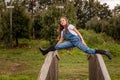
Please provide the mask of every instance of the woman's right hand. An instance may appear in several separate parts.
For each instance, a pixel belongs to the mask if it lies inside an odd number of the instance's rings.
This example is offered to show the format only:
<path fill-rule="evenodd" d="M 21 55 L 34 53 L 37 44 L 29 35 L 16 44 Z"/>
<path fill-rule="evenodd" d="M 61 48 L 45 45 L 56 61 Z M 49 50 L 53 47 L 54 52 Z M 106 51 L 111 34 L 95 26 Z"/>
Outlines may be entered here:
<path fill-rule="evenodd" d="M 59 44 L 65 39 L 62 37 L 61 36 L 57 43 L 58 44 Z"/>

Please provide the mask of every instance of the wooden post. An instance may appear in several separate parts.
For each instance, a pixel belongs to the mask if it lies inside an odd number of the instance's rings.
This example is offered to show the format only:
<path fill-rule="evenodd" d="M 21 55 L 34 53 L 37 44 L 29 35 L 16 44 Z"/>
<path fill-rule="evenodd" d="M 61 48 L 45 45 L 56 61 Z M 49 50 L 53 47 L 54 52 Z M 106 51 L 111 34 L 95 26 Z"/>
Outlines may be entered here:
<path fill-rule="evenodd" d="M 106 66 L 102 57 L 100 54 L 95 54 L 91 55 L 91 57 L 89 59 L 89 80 L 111 80 L 111 79 L 107 70 Z"/>
<path fill-rule="evenodd" d="M 56 50 L 55 52 L 53 51 L 52 51 L 48 53 L 43 65 L 41 69 L 40 73 L 38 77 L 38 80 L 58 80 L 58 64 L 59 56 Z"/>
<path fill-rule="evenodd" d="M 13 47 L 13 43 L 12 30 L 12 8 L 10 8 L 10 45 L 11 49 Z"/>

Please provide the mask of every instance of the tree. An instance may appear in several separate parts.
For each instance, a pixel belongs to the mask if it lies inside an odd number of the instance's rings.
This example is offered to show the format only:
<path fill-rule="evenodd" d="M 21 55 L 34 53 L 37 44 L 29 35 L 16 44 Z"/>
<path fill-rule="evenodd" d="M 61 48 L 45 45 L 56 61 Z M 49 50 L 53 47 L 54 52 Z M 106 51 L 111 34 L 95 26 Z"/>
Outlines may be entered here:
<path fill-rule="evenodd" d="M 119 40 L 120 38 L 120 15 L 118 15 L 113 17 L 109 20 L 109 24 L 105 31 L 108 35 L 112 36 L 114 39 Z"/>
<path fill-rule="evenodd" d="M 12 20 L 13 24 L 12 25 L 12 32 L 13 30 L 12 35 L 14 41 L 15 39 L 16 45 L 17 47 L 19 43 L 18 39 L 21 38 L 29 38 L 29 28 L 30 24 L 29 26 L 30 20 L 29 14 L 26 13 L 24 5 L 19 5 L 19 1 L 18 0 L 12 5 L 14 5 Z M 2 22 L 3 20 L 2 25 L 3 36 L 2 37 L 5 42 L 6 46 L 9 47 L 10 38 L 9 40 L 10 34 L 10 25 L 9 16 L 10 16 L 8 12 L 4 12 L 4 15 L 2 17 Z"/>
<path fill-rule="evenodd" d="M 0 36 L 1 34 L 0 39 L 1 40 L 3 34 L 2 27 L 2 23 L 1 14 L 0 17 Z"/>
<path fill-rule="evenodd" d="M 2 27 L 1 25 L 2 33 L 1 40 L 3 40 L 4 44 L 5 42 L 6 47 L 10 47 L 10 27 L 9 14 L 7 12 L 4 12 L 3 16 L 2 14 Z"/>
<path fill-rule="evenodd" d="M 55 44 L 57 35 L 56 33 L 58 33 L 56 31 L 58 26 L 57 22 L 58 23 L 57 19 L 58 20 L 60 16 L 60 13 L 56 8 L 54 4 L 52 7 L 47 10 L 46 9 L 44 13 L 43 11 L 42 17 L 43 15 L 42 19 L 44 19 L 40 21 L 43 21 L 41 25 L 41 37 L 45 39 L 50 41 L 50 44 Z"/>
<path fill-rule="evenodd" d="M 116 16 L 120 14 L 120 5 L 116 5 L 114 9 L 113 8 L 113 12 L 114 16 Z"/>
<path fill-rule="evenodd" d="M 26 7 L 28 11 L 31 15 L 32 22 L 31 26 L 32 24 L 31 28 L 32 26 L 32 36 L 34 40 L 36 36 L 35 37 L 36 33 L 39 33 L 35 31 L 37 28 L 35 28 L 35 25 L 40 26 L 36 24 L 36 20 L 34 23 L 34 18 L 36 17 L 33 17 L 37 15 L 36 14 L 40 11 L 42 11 L 48 8 L 54 1 L 55 0 L 23 0 L 22 4 L 26 5 Z"/>
<path fill-rule="evenodd" d="M 5 5 L 4 4 L 4 0 L 1 0 L 0 3 L 0 41 L 3 36 L 2 24 L 4 21 L 3 22 L 2 17 L 4 14 L 5 8 L 4 10 Z"/>
<path fill-rule="evenodd" d="M 89 20 L 86 24 L 86 29 L 91 29 L 98 33 L 100 33 L 102 29 L 101 29 L 99 17 L 97 16 L 94 17 L 90 19 L 92 20 Z"/>
<path fill-rule="evenodd" d="M 35 15 L 34 22 L 34 26 L 36 35 L 37 35 L 45 39 L 50 41 L 50 44 L 54 44 L 56 41 L 57 34 L 55 33 L 57 33 L 57 29 L 59 25 L 58 26 L 59 21 L 58 23 L 60 17 L 62 16 L 66 16 L 69 20 L 70 23 L 76 24 L 77 20 L 76 22 L 76 13 L 74 5 L 70 2 L 62 3 L 63 2 L 59 2 L 53 5 L 48 7 L 48 9 L 43 10 L 39 12 L 39 13 Z M 62 5 L 60 5 L 61 3 Z M 62 6 L 62 8 L 60 7 Z"/>
<path fill-rule="evenodd" d="M 75 5 L 77 9 L 77 17 L 78 21 L 77 26 L 81 28 L 85 28 L 85 23 L 91 19 L 92 17 L 97 16 L 101 18 L 102 19 L 106 19 L 106 20 L 112 16 L 112 14 L 110 10 L 108 9 L 108 5 L 106 4 L 102 4 L 104 5 L 100 4 L 100 2 L 92 0 L 93 1 L 89 0 L 90 1 L 85 0 L 81 1 L 83 0 L 78 0 L 80 1 L 77 1 Z"/>
<path fill-rule="evenodd" d="M 34 21 L 33 25 L 35 32 L 35 38 L 40 39 L 42 37 L 41 32 L 41 31 L 43 27 L 43 15 L 40 13 L 36 14 L 34 17 Z"/>
<path fill-rule="evenodd" d="M 14 3 L 15 7 L 13 13 L 13 37 L 14 37 L 16 42 L 16 46 L 18 46 L 19 42 L 18 43 L 18 38 L 29 38 L 29 28 L 30 24 L 29 26 L 30 22 L 30 16 L 26 13 L 25 8 L 22 4 L 21 7 L 19 4 L 18 6 L 18 1 L 15 5 Z"/>

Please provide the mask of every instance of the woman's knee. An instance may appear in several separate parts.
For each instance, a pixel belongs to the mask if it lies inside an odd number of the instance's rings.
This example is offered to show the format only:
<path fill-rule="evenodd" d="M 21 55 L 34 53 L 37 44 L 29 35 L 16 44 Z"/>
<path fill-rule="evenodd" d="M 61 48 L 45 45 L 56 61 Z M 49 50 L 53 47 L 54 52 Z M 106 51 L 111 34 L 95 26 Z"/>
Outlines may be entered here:
<path fill-rule="evenodd" d="M 62 49 L 62 46 L 60 45 L 55 45 L 55 49 L 57 50 Z"/>
<path fill-rule="evenodd" d="M 90 48 L 89 48 L 84 51 L 89 54 L 94 54 L 95 52 L 95 50 Z"/>
<path fill-rule="evenodd" d="M 56 50 L 60 49 L 64 49 L 73 47 L 75 46 L 71 43 L 69 42 L 65 42 L 63 43 L 57 44 L 55 47 Z"/>

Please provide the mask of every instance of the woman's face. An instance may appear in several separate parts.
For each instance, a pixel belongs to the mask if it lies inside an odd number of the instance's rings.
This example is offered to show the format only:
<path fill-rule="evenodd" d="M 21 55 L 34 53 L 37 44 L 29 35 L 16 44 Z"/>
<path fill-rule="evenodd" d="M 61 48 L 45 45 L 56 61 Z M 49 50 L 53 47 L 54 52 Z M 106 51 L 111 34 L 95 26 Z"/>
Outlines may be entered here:
<path fill-rule="evenodd" d="M 66 26 L 67 22 L 65 19 L 66 18 L 62 18 L 60 19 L 60 23 L 62 26 Z"/>

